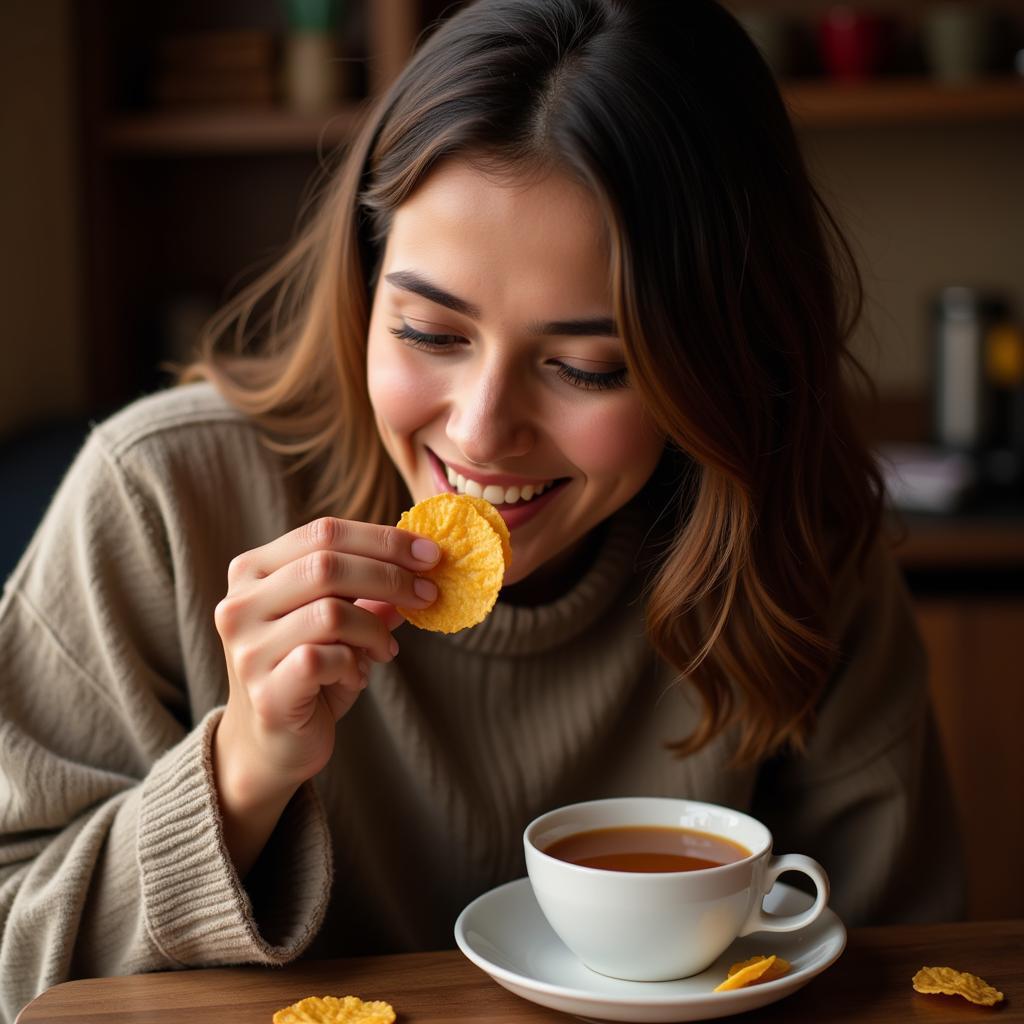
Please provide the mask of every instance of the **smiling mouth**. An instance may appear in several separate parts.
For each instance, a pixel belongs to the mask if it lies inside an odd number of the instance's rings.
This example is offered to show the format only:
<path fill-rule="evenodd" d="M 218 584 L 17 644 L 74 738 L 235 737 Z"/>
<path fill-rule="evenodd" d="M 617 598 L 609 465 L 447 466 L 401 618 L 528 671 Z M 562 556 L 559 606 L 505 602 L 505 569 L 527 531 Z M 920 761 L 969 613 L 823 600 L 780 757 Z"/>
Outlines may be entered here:
<path fill-rule="evenodd" d="M 465 476 L 448 465 L 434 453 L 429 452 L 436 461 L 455 493 L 484 498 L 493 505 L 506 507 L 525 505 L 547 491 L 564 485 L 570 478 L 566 477 L 542 480 L 531 483 L 506 486 L 478 481 Z"/>

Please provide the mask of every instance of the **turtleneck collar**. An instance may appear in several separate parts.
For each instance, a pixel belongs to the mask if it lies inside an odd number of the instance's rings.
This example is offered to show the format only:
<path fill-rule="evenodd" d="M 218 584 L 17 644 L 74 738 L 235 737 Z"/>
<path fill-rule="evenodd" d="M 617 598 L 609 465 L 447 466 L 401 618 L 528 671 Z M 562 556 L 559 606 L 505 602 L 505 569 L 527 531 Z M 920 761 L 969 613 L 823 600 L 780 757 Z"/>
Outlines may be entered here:
<path fill-rule="evenodd" d="M 479 625 L 444 638 L 446 643 L 481 654 L 536 654 L 569 642 L 587 630 L 617 600 L 622 600 L 628 584 L 636 580 L 641 571 L 640 553 L 644 537 L 644 526 L 637 509 L 631 503 L 610 518 L 604 537 L 592 563 L 575 585 L 552 602 L 533 606 L 519 606 L 503 603 L 500 598 L 489 616 Z"/>

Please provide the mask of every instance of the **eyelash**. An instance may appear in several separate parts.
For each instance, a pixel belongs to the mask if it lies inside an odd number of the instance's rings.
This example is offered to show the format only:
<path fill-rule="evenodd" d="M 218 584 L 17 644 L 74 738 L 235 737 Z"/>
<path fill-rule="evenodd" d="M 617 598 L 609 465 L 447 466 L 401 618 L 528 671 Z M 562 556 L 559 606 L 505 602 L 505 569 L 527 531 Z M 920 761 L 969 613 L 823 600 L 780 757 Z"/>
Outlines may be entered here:
<path fill-rule="evenodd" d="M 557 363 L 557 377 L 582 390 L 606 390 L 628 387 L 628 370 L 624 368 L 608 373 L 603 373 L 581 370 L 562 363 Z M 400 328 L 389 328 L 390 333 L 414 347 L 427 351 L 435 351 L 449 345 L 462 340 L 459 336 L 443 334 L 438 335 L 422 333 L 404 323 Z"/>

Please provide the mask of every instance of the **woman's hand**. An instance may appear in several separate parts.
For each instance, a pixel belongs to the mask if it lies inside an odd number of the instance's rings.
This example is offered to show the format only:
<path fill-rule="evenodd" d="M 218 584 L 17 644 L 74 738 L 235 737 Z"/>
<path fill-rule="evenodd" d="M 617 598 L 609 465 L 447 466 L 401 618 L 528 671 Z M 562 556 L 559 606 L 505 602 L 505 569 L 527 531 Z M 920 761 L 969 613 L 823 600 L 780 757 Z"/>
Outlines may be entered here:
<path fill-rule="evenodd" d="M 246 833 L 266 817 L 270 828 L 256 827 L 257 855 L 293 792 L 326 765 L 334 749 L 335 724 L 351 707 L 366 684 L 371 661 L 389 662 L 399 649 L 390 631 L 404 620 L 393 606 L 427 607 L 436 597 L 436 586 L 416 575 L 435 564 L 440 554 L 435 543 L 400 529 L 329 518 L 320 518 L 264 546 L 237 556 L 228 567 L 228 592 L 215 610 L 215 624 L 224 646 L 229 682 L 229 698 L 214 740 L 214 772 L 230 849 L 232 820 Z"/>

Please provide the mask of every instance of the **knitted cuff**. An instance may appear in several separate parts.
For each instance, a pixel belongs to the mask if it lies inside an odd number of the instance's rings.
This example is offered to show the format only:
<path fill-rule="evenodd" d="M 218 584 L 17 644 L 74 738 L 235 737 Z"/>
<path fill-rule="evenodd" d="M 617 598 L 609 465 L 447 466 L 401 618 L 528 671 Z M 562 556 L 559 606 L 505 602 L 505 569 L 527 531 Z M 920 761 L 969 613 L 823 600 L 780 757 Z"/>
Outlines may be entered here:
<path fill-rule="evenodd" d="M 210 711 L 191 733 L 156 761 L 143 785 L 138 832 L 138 858 L 145 915 L 152 938 L 166 956 L 184 967 L 240 963 L 283 964 L 295 958 L 309 945 L 321 925 L 329 900 L 332 870 L 331 841 L 322 807 L 311 783 L 304 784 L 287 807 L 268 846 L 288 849 L 287 871 L 260 872 L 261 883 L 271 888 L 259 892 L 259 906 L 273 909 L 269 928 L 262 928 L 253 911 L 253 902 L 236 873 L 225 845 L 212 768 L 212 738 L 224 708 Z"/>

